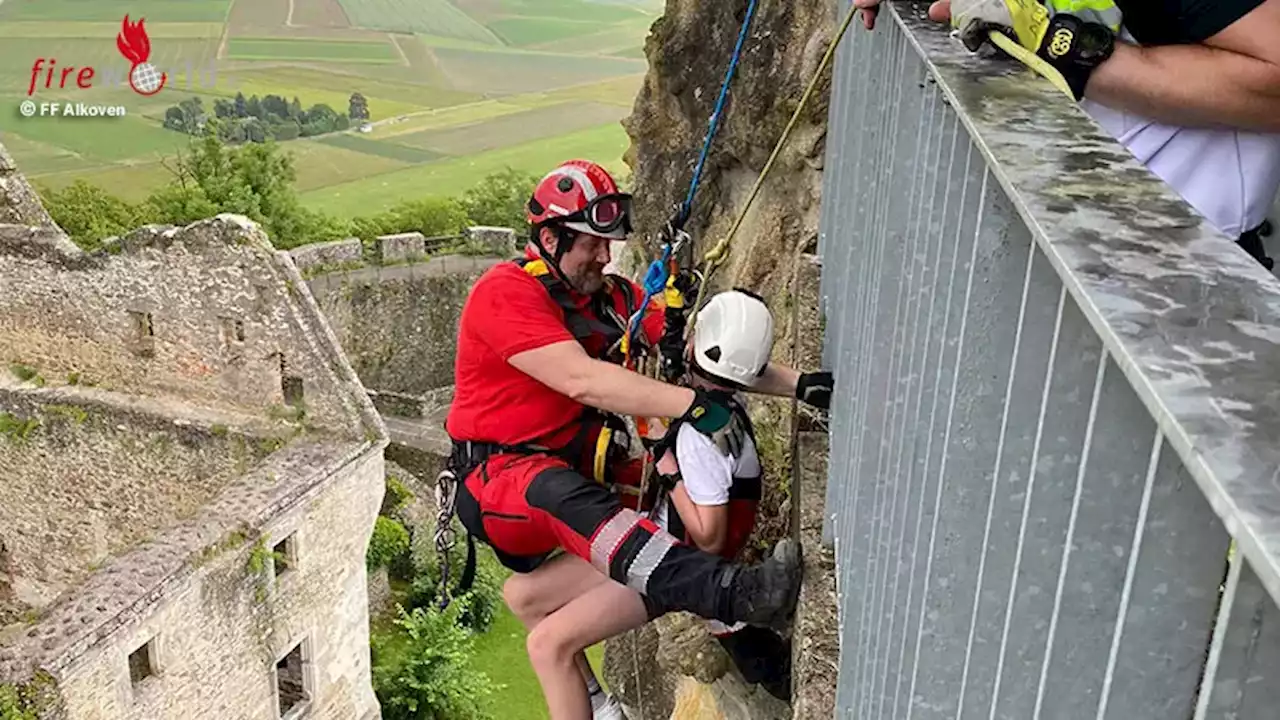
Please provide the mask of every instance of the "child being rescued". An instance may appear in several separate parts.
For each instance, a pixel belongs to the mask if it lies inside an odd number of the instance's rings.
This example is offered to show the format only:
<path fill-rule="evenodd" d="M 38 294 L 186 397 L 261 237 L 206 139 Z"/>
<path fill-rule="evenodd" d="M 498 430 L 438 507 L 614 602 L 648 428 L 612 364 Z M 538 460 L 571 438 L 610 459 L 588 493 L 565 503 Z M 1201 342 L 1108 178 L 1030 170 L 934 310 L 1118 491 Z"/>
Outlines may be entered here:
<path fill-rule="evenodd" d="M 661 528 L 704 551 L 732 559 L 738 556 L 752 533 L 762 490 L 762 468 L 754 437 L 754 430 L 742 395 L 764 371 L 772 352 L 774 322 L 768 307 L 758 295 L 737 289 L 717 294 L 700 310 L 688 359 L 689 380 L 692 387 L 734 393 L 732 407 L 738 427 L 724 448 L 689 426 L 679 428 L 673 452 L 663 450 L 654 467 L 660 494 L 651 516 Z M 734 661 L 746 681 L 760 684 L 778 698 L 790 702 L 791 643 L 772 629 L 739 623 L 729 627 L 715 620 L 706 621 L 710 630 Z"/>

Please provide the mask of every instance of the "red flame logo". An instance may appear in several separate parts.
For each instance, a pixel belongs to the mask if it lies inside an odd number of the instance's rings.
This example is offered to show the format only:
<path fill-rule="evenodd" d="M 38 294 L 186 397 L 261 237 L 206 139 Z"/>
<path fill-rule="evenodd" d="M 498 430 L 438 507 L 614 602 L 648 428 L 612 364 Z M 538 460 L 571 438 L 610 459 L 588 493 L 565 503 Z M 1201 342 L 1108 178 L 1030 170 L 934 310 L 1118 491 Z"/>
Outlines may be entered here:
<path fill-rule="evenodd" d="M 158 73 L 148 62 L 151 52 L 150 41 L 144 26 L 145 18 L 141 18 L 135 23 L 131 23 L 127 14 L 123 19 L 121 32 L 117 36 L 117 47 L 123 56 L 131 62 L 130 85 L 133 90 L 142 95 L 153 95 L 162 89 L 167 79 L 167 74 Z M 144 87 L 138 87 L 139 79 Z"/>

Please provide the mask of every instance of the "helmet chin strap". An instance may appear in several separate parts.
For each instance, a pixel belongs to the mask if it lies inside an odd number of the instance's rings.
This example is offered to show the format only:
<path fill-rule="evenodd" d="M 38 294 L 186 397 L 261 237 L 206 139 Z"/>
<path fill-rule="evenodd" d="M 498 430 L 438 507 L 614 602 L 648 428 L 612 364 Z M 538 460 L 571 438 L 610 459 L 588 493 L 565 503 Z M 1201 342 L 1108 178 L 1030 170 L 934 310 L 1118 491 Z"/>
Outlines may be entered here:
<path fill-rule="evenodd" d="M 538 250 L 540 256 L 553 270 L 560 279 L 576 291 L 578 290 L 561 267 L 560 261 L 564 255 L 571 247 L 575 239 L 573 232 L 557 224 L 539 226 L 533 229 L 534 237 L 534 243 Z M 542 241 L 542 232 L 544 228 L 554 231 L 557 236 L 557 247 L 554 254 L 548 252 Z"/>

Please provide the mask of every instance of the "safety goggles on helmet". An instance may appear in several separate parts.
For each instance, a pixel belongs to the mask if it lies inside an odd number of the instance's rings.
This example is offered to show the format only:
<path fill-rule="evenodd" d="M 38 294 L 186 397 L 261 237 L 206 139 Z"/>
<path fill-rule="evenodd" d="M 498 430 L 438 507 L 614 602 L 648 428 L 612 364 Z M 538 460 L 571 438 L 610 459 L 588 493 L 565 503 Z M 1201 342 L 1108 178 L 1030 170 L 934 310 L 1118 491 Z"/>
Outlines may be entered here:
<path fill-rule="evenodd" d="M 631 232 L 632 226 L 630 221 L 632 204 L 632 195 L 625 193 L 613 193 L 599 196 L 588 202 L 582 209 L 567 215 L 559 216 L 556 220 L 572 227 L 575 224 L 584 224 L 592 233 L 608 237 L 616 237 Z"/>

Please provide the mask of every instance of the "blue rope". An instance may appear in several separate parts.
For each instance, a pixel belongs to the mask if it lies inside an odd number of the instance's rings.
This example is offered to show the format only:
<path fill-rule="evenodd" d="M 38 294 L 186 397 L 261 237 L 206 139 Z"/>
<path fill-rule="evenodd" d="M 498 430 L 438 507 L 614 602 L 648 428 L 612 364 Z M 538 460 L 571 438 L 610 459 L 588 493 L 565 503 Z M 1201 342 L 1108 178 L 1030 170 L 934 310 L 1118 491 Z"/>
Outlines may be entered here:
<path fill-rule="evenodd" d="M 741 51 L 756 9 L 757 0 L 750 0 L 730 62 L 726 71 L 715 107 L 709 119 L 709 125 L 686 199 L 683 203 L 676 226 L 680 228 L 688 218 L 724 107 L 732 79 L 741 56 Z M 632 316 L 627 331 L 628 348 L 653 296 L 664 291 L 669 276 L 669 261 L 672 248 L 670 240 L 665 244 L 662 257 L 650 264 L 644 282 L 645 294 L 640 306 Z"/>
<path fill-rule="evenodd" d="M 645 291 L 643 299 L 639 307 L 632 316 L 628 329 L 628 342 L 629 344 L 653 296 L 664 291 L 668 278 L 668 264 L 671 252 L 671 244 L 667 243 L 665 247 L 661 258 L 652 262 L 648 269 L 643 283 Z"/>
<path fill-rule="evenodd" d="M 757 0 L 750 1 L 731 60 L 725 74 L 715 108 L 709 120 L 709 125 L 686 199 L 682 205 L 678 225 L 683 226 L 691 211 L 692 205 L 713 140 L 717 130 L 733 75 L 738 64 L 744 42 L 756 8 Z"/>

